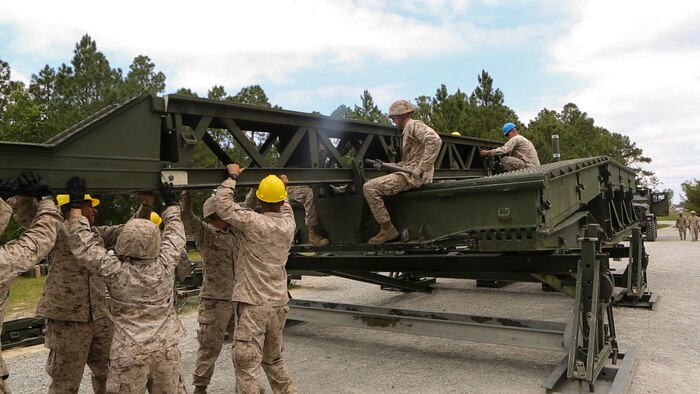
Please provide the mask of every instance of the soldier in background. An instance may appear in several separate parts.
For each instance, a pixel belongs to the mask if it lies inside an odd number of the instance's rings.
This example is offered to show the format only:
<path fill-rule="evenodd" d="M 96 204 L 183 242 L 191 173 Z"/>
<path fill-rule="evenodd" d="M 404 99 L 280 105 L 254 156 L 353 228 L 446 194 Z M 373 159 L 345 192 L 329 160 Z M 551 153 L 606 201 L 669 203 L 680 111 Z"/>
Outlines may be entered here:
<path fill-rule="evenodd" d="M 34 204 L 34 197 L 39 201 L 35 209 L 36 215 L 30 219 L 28 229 L 17 239 L 0 246 L 0 332 L 1 330 L 10 290 L 15 278 L 20 274 L 33 266 L 39 259 L 43 258 L 54 245 L 58 230 L 63 219 L 55 203 L 50 189 L 37 173 L 30 171 L 25 171 L 20 175 L 21 183 L 14 179 L 8 179 L 0 180 L 0 236 L 5 229 L 12 213 L 12 208 L 4 201 L 18 193 L 25 194 L 32 197 L 31 203 Z M 9 377 L 9 373 L 5 366 L 0 349 L 0 393 L 10 392 L 5 381 Z M 18 217 L 18 222 L 25 222 Z M 18 184 L 22 185 L 21 191 Z"/>
<path fill-rule="evenodd" d="M 106 298 L 106 288 L 104 282 L 94 272 L 90 272 L 71 252 L 68 242 L 68 214 L 71 208 L 70 203 L 75 208 L 79 206 L 85 219 L 90 225 L 90 231 L 96 243 L 107 249 L 113 249 L 124 225 L 108 226 L 93 226 L 100 201 L 85 193 L 81 201 L 71 201 L 68 194 L 57 195 L 58 204 L 66 220 L 59 232 L 55 245 L 47 257 L 49 271 L 37 309 L 37 314 L 47 319 L 44 346 L 50 349 L 46 365 L 46 370 L 52 380 L 48 390 L 49 394 L 78 393 L 86 363 L 92 371 L 92 389 L 97 394 L 105 393 L 111 342 L 114 330 Z M 142 203 L 134 217 L 149 218 L 155 197 L 151 194 L 142 194 Z"/>
<path fill-rule="evenodd" d="M 100 277 L 106 285 L 111 297 L 110 304 L 115 329 L 110 351 L 109 373 L 107 383 L 107 393 L 143 393 L 147 390 L 152 393 L 175 393 L 186 392 L 181 370 L 181 357 L 178 347 L 180 337 L 184 336 L 185 332 L 173 305 L 174 271 L 186 242 L 184 228 L 180 218 L 180 210 L 172 184 L 162 184 L 160 190 L 166 208 L 162 215 L 165 225 L 162 236 L 160 229 L 148 219 L 135 218 L 127 221 L 117 239 L 114 250 L 118 257 L 110 254 L 93 234 L 88 218 L 84 216 L 80 206 L 85 189 L 85 181 L 74 176 L 69 182 L 68 187 L 70 198 L 70 218 L 67 223 L 69 231 L 68 243 L 72 252 L 90 272 Z"/>
<path fill-rule="evenodd" d="M 696 217 L 696 213 L 693 209 L 690 213 L 689 224 L 691 233 L 691 237 L 692 241 L 697 241 L 698 239 L 698 235 L 700 228 L 700 219 L 697 215 Z"/>
<path fill-rule="evenodd" d="M 320 222 L 314 199 L 314 193 L 312 187 L 305 185 L 298 185 L 296 186 L 287 186 L 287 191 L 289 199 L 295 200 L 303 206 L 305 215 L 305 224 L 307 225 L 309 242 L 316 247 L 321 247 L 329 245 L 330 241 L 321 235 L 320 228 Z M 251 188 L 245 198 L 245 205 L 253 210 L 257 205 L 257 199 L 255 195 L 256 188 Z"/>
<path fill-rule="evenodd" d="M 218 188 L 214 198 L 214 204 L 217 215 L 238 231 L 238 252 L 235 265 L 235 277 L 232 301 L 236 303 L 236 324 L 233 351 L 237 389 L 244 394 L 256 394 L 260 393 L 259 370 L 261 365 L 267 376 L 268 381 L 274 393 L 298 393 L 297 389 L 283 358 L 283 331 L 288 311 L 287 277 L 285 267 L 295 231 L 295 222 L 292 208 L 287 201 L 286 179 L 271 175 L 261 180 L 256 193 L 261 209 L 259 213 L 235 203 L 234 196 L 236 180 L 243 169 L 234 163 L 227 166 L 229 176 Z"/>
<path fill-rule="evenodd" d="M 199 345 L 193 380 L 195 394 L 204 394 L 210 381 L 227 332 L 232 338 L 235 322 L 235 311 L 231 301 L 234 279 L 234 261 L 237 251 L 235 233 L 227 222 L 223 221 L 215 212 L 213 197 L 209 197 L 203 204 L 203 215 L 208 223 L 195 216 L 192 210 L 192 201 L 188 191 L 182 191 L 181 198 L 182 219 L 186 233 L 194 237 L 198 249 L 202 256 L 204 273 L 198 313 L 199 328 L 197 337 Z"/>
<path fill-rule="evenodd" d="M 392 173 L 369 180 L 363 186 L 364 195 L 375 219 L 380 226 L 380 232 L 370 239 L 368 243 L 381 244 L 396 239 L 400 234 L 393 224 L 383 201 L 383 196 L 392 195 L 432 182 L 434 171 L 434 163 L 440 150 L 442 141 L 437 133 L 422 121 L 410 119 L 416 108 L 407 100 L 398 100 L 389 107 L 389 117 L 402 132 L 403 141 L 402 145 L 403 161 L 397 164 L 401 165 L 405 168 L 413 171 L 412 174 L 398 172 Z"/>
<path fill-rule="evenodd" d="M 501 163 L 506 171 L 512 171 L 541 165 L 540 164 L 536 150 L 533 144 L 526 138 L 519 133 L 514 123 L 507 123 L 502 127 L 503 134 L 508 140 L 503 146 L 490 150 L 480 149 L 480 156 L 503 155 L 511 155 L 501 157 Z"/>
<path fill-rule="evenodd" d="M 676 221 L 676 228 L 678 229 L 680 240 L 685 240 L 686 238 L 688 224 L 688 220 L 683 214 L 683 212 L 680 212 L 678 217 Z"/>

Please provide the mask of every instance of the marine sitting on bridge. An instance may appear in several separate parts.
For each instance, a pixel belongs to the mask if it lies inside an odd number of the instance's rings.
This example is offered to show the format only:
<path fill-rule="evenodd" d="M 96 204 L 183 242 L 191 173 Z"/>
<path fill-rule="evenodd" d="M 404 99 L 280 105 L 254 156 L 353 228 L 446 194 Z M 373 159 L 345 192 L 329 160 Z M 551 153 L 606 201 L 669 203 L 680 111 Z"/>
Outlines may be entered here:
<path fill-rule="evenodd" d="M 501 157 L 501 162 L 506 171 L 512 171 L 541 165 L 540 164 L 536 149 L 530 141 L 519 133 L 514 123 L 507 123 L 502 127 L 503 134 L 508 140 L 504 145 L 498 148 L 489 150 L 480 150 L 480 156 L 503 155 L 511 155 Z"/>
<path fill-rule="evenodd" d="M 418 188 L 423 184 L 432 182 L 434 171 L 434 163 L 442 145 L 442 141 L 436 132 L 430 127 L 421 121 L 410 118 L 416 109 L 408 100 L 398 100 L 390 106 L 388 116 L 402 132 L 403 139 L 402 146 L 402 155 L 403 161 L 398 164 L 414 172 L 411 174 L 399 172 L 392 173 L 367 181 L 363 187 L 364 195 L 375 218 L 381 227 L 379 233 L 370 239 L 368 243 L 381 244 L 396 239 L 400 234 L 393 224 L 383 201 L 383 196 L 392 195 L 414 188 Z"/>

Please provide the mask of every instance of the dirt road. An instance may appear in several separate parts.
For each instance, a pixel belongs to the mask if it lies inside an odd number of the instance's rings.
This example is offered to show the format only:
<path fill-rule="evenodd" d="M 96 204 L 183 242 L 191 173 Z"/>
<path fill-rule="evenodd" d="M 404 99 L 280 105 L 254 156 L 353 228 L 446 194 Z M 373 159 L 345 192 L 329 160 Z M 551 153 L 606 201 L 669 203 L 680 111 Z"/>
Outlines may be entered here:
<path fill-rule="evenodd" d="M 305 323 L 287 329 L 285 356 L 302 393 L 542 393 L 540 386 L 565 354 L 561 353 L 357 329 Z M 700 242 L 679 241 L 675 228 L 663 228 L 656 242 L 645 244 L 650 257 L 649 280 L 651 289 L 662 296 L 657 311 L 615 308 L 615 316 L 620 346 L 623 352 L 634 345 L 638 353 L 638 364 L 631 388 L 632 393 L 695 393 L 700 384 L 700 312 L 698 301 L 700 297 Z M 542 292 L 537 284 L 512 284 L 500 289 L 481 289 L 471 280 L 439 280 L 432 295 L 382 291 L 378 287 L 336 278 L 305 277 L 292 292 L 293 298 L 331 301 L 412 309 L 543 320 L 566 321 L 571 313 L 572 300 L 560 294 Z M 50 382 L 43 369 L 48 351 L 40 346 L 3 352 L 11 372 L 10 387 L 17 393 L 45 393 Z M 210 393 L 231 393 L 233 377 L 229 344 L 218 359 Z M 196 315 L 190 314 L 182 317 L 189 334 L 181 343 L 185 375 L 190 384 L 196 353 Z M 81 393 L 89 393 L 89 372 L 86 372 Z"/>

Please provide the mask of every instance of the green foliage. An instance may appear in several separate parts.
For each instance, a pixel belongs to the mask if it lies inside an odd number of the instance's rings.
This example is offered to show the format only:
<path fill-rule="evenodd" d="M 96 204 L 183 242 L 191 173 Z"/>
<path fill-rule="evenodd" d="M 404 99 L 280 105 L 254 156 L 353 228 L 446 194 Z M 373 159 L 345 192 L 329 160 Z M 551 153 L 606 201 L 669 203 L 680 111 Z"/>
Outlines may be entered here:
<path fill-rule="evenodd" d="M 22 83 L 16 83 L 7 97 L 5 108 L 0 125 L 0 140 L 32 142 L 39 143 L 44 141 L 51 136 L 46 130 L 42 128 L 43 115 L 45 112 L 44 106 L 35 102 Z"/>
<path fill-rule="evenodd" d="M 531 139 L 537 150 L 542 164 L 552 162 L 551 135 L 558 135 L 560 140 L 560 148 L 561 158 L 565 160 L 595 156 L 606 155 L 623 164 L 630 166 L 643 176 L 649 176 L 654 174 L 642 171 L 639 165 L 643 163 L 648 163 L 652 160 L 644 156 L 641 149 L 626 136 L 616 133 L 595 125 L 595 121 L 573 103 L 569 103 L 564 106 L 561 112 L 544 109 L 529 123 L 526 135 Z M 653 178 L 641 181 L 647 186 L 654 187 Z"/>
<path fill-rule="evenodd" d="M 130 66 L 130 70 L 124 82 L 123 90 L 121 96 L 128 98 L 141 95 L 145 93 L 154 94 L 160 93 L 164 91 L 166 77 L 164 73 L 155 71 L 155 65 L 148 56 L 140 55 L 135 58 Z"/>
<path fill-rule="evenodd" d="M 688 210 L 695 210 L 696 212 L 700 212 L 700 181 L 693 179 L 692 181 L 688 180 L 682 183 L 681 186 L 683 194 L 681 197 L 681 206 Z"/>
<path fill-rule="evenodd" d="M 349 119 L 366 121 L 374 123 L 387 124 L 392 124 L 386 113 L 382 112 L 374 102 L 373 98 L 368 90 L 364 90 L 362 95 L 360 97 L 362 106 L 355 105 L 353 109 L 351 109 L 345 105 L 341 105 L 332 112 L 331 116 Z"/>

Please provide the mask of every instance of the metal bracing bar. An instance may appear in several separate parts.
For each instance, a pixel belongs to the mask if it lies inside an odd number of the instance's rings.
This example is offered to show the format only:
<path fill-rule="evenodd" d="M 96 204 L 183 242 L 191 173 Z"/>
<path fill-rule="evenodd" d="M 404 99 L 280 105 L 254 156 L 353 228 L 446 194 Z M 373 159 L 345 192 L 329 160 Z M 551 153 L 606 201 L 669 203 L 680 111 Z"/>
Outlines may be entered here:
<path fill-rule="evenodd" d="M 309 129 L 305 127 L 299 127 L 296 131 L 289 142 L 280 153 L 280 155 L 275 165 L 279 167 L 284 167 L 287 163 L 290 158 L 299 145 L 301 141 Z"/>
<path fill-rule="evenodd" d="M 288 320 L 295 320 L 411 334 L 514 346 L 565 352 L 564 341 L 565 323 L 465 315 L 445 313 L 383 308 L 293 299 L 289 301 L 289 309 Z"/>
<path fill-rule="evenodd" d="M 603 270 L 607 271 L 607 264 L 602 263 L 607 261 L 607 256 L 598 254 L 600 241 L 597 237 L 599 230 L 599 225 L 588 225 L 584 230 L 584 237 L 580 239 L 581 247 L 581 258 L 577 273 L 575 305 L 572 324 L 574 329 L 569 346 L 570 351 L 568 361 L 567 377 L 581 380 L 593 384 L 613 350 L 611 342 L 615 339 L 606 337 L 605 329 L 604 312 L 611 313 L 607 303 L 602 303 L 600 299 L 601 277 Z"/>
<path fill-rule="evenodd" d="M 252 162 L 247 165 L 255 164 L 260 167 L 264 167 L 265 163 L 264 157 L 260 154 L 255 146 L 232 119 L 225 119 L 221 119 L 226 126 L 230 134 L 238 143 L 250 157 Z"/>
<path fill-rule="evenodd" d="M 325 147 L 330 154 L 334 160 L 339 166 L 347 168 L 348 166 L 345 164 L 343 159 L 337 149 L 333 145 L 326 133 L 319 129 L 316 132 L 318 138 Z M 311 143 L 311 153 L 313 156 L 315 151 L 316 157 L 318 154 L 318 149 L 315 143 Z"/>
<path fill-rule="evenodd" d="M 233 160 L 220 146 L 207 131 L 202 137 L 202 141 L 212 152 L 223 165 L 233 164 Z"/>
<path fill-rule="evenodd" d="M 643 242 L 640 227 L 634 227 L 632 230 L 632 234 L 630 241 L 627 283 L 627 295 L 629 296 L 636 297 L 644 293 L 646 289 L 643 276 L 644 272 L 643 263 Z"/>
<path fill-rule="evenodd" d="M 308 256 L 293 254 L 289 256 L 286 266 L 287 270 L 301 270 L 314 271 L 323 270 L 346 271 L 399 272 L 434 272 L 438 277 L 440 272 L 481 272 L 492 273 L 501 272 L 529 274 L 534 273 L 561 274 L 569 274 L 574 271 L 580 255 L 546 255 L 538 256 L 478 253 L 480 254 L 426 254 L 414 255 L 410 254 L 384 255 L 353 254 L 339 255 L 322 255 Z"/>
<path fill-rule="evenodd" d="M 318 271 L 318 272 L 336 276 L 343 278 L 384 286 L 388 286 L 410 291 L 417 291 L 425 293 L 431 293 L 433 289 L 432 287 L 404 280 L 402 280 L 371 272 L 359 272 L 355 271 L 351 272 L 326 270 L 328 271 Z"/>

